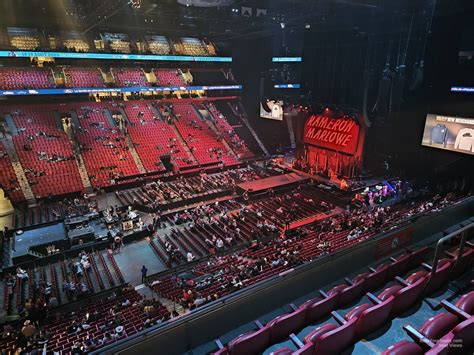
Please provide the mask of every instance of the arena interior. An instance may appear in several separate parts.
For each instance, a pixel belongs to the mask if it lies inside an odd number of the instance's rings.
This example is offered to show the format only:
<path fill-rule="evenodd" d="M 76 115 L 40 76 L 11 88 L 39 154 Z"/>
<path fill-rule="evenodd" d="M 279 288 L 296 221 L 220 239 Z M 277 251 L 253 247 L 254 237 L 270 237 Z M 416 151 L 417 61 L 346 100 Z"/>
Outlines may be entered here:
<path fill-rule="evenodd" d="M 197 355 L 382 354 L 387 355 L 472 354 L 474 350 L 474 49 L 474 2 L 459 0 L 1 0 L 0 9 L 0 354 L 120 354 Z"/>

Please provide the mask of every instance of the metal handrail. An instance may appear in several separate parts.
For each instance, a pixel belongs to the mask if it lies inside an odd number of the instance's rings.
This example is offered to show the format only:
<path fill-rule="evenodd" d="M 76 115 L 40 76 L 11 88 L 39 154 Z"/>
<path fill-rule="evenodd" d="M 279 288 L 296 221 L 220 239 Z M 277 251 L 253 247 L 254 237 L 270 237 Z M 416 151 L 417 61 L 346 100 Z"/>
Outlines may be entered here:
<path fill-rule="evenodd" d="M 463 254 L 466 241 L 467 231 L 474 227 L 474 222 L 472 222 L 467 225 L 439 239 L 436 245 L 435 253 L 433 258 L 433 262 L 431 264 L 431 270 L 430 277 L 424 289 L 426 291 L 429 287 L 433 280 L 437 270 L 439 253 L 441 253 L 441 248 L 444 243 L 449 240 L 461 234 L 461 239 L 459 249 L 458 247 L 458 252 L 456 256 L 456 260 L 452 270 L 455 270 Z"/>

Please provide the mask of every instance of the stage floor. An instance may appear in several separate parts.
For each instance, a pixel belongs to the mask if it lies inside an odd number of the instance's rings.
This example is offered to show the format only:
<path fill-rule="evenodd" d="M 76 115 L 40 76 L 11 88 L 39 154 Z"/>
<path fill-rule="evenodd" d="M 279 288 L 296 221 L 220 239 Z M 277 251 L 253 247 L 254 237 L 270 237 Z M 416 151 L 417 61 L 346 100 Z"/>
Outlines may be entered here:
<path fill-rule="evenodd" d="M 256 192 L 266 190 L 272 188 L 298 183 L 308 179 L 300 174 L 296 173 L 290 173 L 288 174 L 280 175 L 249 182 L 245 182 L 237 185 L 239 188 L 251 192 Z"/>
<path fill-rule="evenodd" d="M 66 238 L 66 234 L 64 226 L 62 222 L 51 225 L 49 225 L 29 230 L 25 230 L 23 234 L 15 236 L 15 240 L 14 249 L 12 252 L 12 258 L 22 256 L 27 254 L 30 247 L 43 244 L 52 243 Z"/>

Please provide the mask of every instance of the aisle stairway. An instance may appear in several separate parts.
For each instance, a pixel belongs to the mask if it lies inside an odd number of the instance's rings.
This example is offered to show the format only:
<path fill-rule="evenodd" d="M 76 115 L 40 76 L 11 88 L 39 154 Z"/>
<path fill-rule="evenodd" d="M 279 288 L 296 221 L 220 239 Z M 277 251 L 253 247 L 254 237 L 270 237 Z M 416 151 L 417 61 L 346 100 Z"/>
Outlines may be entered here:
<path fill-rule="evenodd" d="M 250 124 L 247 117 L 246 113 L 244 113 L 241 117 L 243 121 L 251 133 L 254 138 L 255 139 L 266 156 L 270 155 L 268 151 L 265 147 L 263 143 L 260 139 L 255 131 Z M 231 104 L 229 102 L 229 105 L 234 113 L 238 116 L 240 115 L 239 113 L 235 111 Z M 238 104 L 241 108 L 242 112 L 245 112 L 245 111 L 240 101 Z"/>
<path fill-rule="evenodd" d="M 126 142 L 128 147 L 129 147 L 129 151 L 135 163 L 139 170 L 140 174 L 144 174 L 146 173 L 146 169 L 145 169 L 141 160 L 137 152 L 133 143 L 128 135 L 125 135 Z"/>
<path fill-rule="evenodd" d="M 25 173 L 22 166 L 19 161 L 19 158 L 16 152 L 11 136 L 6 136 L 6 138 L 2 140 L 7 151 L 10 157 L 12 162 L 12 166 L 20 186 L 24 196 L 27 201 L 29 205 L 35 204 L 36 202 L 35 197 L 26 177 Z"/>

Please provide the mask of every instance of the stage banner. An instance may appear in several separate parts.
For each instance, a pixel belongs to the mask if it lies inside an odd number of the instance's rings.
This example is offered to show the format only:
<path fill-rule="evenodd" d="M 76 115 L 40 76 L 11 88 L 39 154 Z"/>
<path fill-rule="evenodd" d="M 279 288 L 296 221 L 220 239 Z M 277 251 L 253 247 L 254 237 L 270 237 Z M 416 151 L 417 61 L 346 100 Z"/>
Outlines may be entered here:
<path fill-rule="evenodd" d="M 403 229 L 378 241 L 376 248 L 376 257 L 379 258 L 391 254 L 396 251 L 404 248 L 410 245 L 412 241 L 413 233 L 414 229 L 411 225 Z"/>
<path fill-rule="evenodd" d="M 355 120 L 348 118 L 333 118 L 322 115 L 312 115 L 306 122 L 304 130 L 304 141 L 305 143 L 353 155 L 356 153 L 357 149 L 359 133 L 359 126 Z"/>

